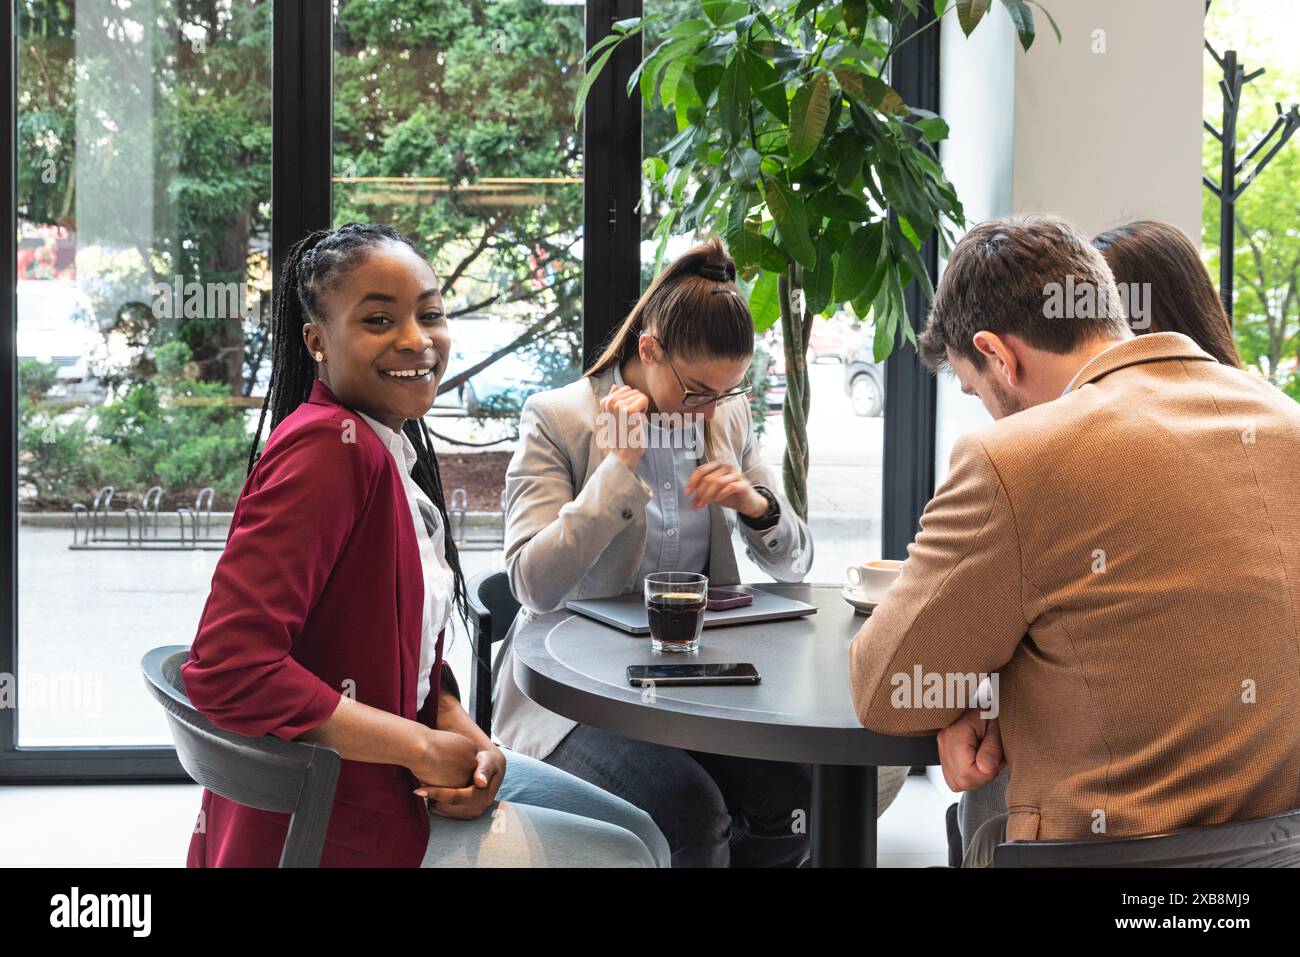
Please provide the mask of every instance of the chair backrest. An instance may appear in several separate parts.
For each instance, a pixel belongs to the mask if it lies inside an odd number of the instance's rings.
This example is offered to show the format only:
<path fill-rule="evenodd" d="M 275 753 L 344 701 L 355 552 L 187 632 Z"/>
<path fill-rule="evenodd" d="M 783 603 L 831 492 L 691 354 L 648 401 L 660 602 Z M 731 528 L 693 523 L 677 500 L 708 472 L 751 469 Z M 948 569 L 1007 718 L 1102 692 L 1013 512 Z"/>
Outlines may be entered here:
<path fill-rule="evenodd" d="M 470 712 L 481 729 L 490 736 L 492 716 L 491 685 L 492 645 L 505 638 L 521 606 L 512 594 L 507 574 L 503 571 L 487 571 L 474 576 L 467 584 L 467 595 L 472 632 L 471 638 L 473 658 L 470 680 L 471 704 Z"/>
<path fill-rule="evenodd" d="M 1300 813 L 1300 809 L 1275 816 L 1251 821 L 1237 822 L 1146 837 L 1072 842 L 1058 841 L 1033 841 L 1002 843 L 995 848 L 993 867 L 1300 867 Z"/>
<path fill-rule="evenodd" d="M 239 805 L 292 815 L 280 862 L 280 867 L 317 867 L 322 853 L 341 762 L 337 751 L 324 745 L 287 741 L 271 736 L 252 738 L 218 728 L 192 706 L 184 690 L 180 667 L 190 657 L 187 646 L 163 646 L 147 652 L 141 663 L 147 687 L 164 709 L 181 766 L 201 786 Z"/>

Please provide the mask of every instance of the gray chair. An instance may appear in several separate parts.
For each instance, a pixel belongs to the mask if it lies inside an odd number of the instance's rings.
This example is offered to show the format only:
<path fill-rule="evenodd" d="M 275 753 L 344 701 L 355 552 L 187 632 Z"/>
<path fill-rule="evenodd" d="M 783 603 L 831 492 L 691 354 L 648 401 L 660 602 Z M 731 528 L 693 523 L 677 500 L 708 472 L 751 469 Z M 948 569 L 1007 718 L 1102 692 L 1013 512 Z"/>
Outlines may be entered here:
<path fill-rule="evenodd" d="M 995 848 L 993 867 L 1202 867 L 1211 868 L 1268 867 L 1300 867 L 1300 809 L 1271 817 L 1146 837 L 1073 842 L 1059 841 L 1029 841 L 1002 843 Z"/>
<path fill-rule="evenodd" d="M 147 652 L 141 664 L 148 689 L 166 710 L 169 727 L 182 768 L 198 783 L 218 795 L 243 806 L 291 815 L 279 867 L 319 867 L 341 762 L 336 750 L 322 745 L 290 741 L 270 736 L 252 738 L 218 728 L 192 706 L 183 688 L 180 666 L 190 657 L 188 646 L 163 646 Z"/>
<path fill-rule="evenodd" d="M 470 677 L 471 714 L 479 727 L 490 737 L 492 718 L 491 681 L 492 646 L 505 638 L 520 608 L 520 603 L 513 597 L 506 572 L 501 571 L 476 574 L 467 584 L 468 609 L 472 627 L 471 648 L 474 659 Z"/>

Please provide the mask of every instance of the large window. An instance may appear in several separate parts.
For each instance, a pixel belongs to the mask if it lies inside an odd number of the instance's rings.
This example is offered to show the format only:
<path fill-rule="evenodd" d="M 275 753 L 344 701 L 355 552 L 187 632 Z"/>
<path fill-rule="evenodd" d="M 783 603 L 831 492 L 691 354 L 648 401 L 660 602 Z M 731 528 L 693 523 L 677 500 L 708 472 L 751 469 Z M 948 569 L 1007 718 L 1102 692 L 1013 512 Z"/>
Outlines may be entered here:
<path fill-rule="evenodd" d="M 19 746 L 169 743 L 162 712 L 140 693 L 139 658 L 154 645 L 191 640 L 230 510 L 241 486 L 248 449 L 246 411 L 265 351 L 261 325 L 269 289 L 271 5 L 236 2 L 197 4 L 168 0 L 27 0 L 17 3 L 17 176 L 16 337 L 18 372 L 18 640 Z"/>
<path fill-rule="evenodd" d="M 162 713 L 143 689 L 138 665 L 145 650 L 192 640 L 243 479 L 253 428 L 270 376 L 267 330 L 275 268 L 303 232 L 351 220 L 390 222 L 428 254 L 443 282 L 456 353 L 449 388 L 430 415 L 449 496 L 470 514 L 463 567 L 470 574 L 500 562 L 499 527 L 474 530 L 474 512 L 497 513 L 519 405 L 530 392 L 571 381 L 628 311 L 651 271 L 653 252 L 642 243 L 659 221 L 653 200 L 638 208 L 643 148 L 655 145 L 675 118 L 646 114 L 623 92 L 640 54 L 628 45 L 593 86 L 582 126 L 572 120 L 585 51 L 618 21 L 642 14 L 642 0 L 207 0 L 17 0 L 11 21 L 13 57 L 0 59 L 14 87 L 3 140 L 16 176 L 7 200 L 14 279 L 0 294 L 13 323 L 0 329 L 0 438 L 8 456 L 0 480 L 0 588 L 0 768 L 3 779 L 181 777 Z M 856 326 L 820 319 L 813 367 L 811 513 L 818 544 L 812 580 L 839 581 L 844 565 L 882 550 L 882 491 L 891 481 L 878 388 L 853 387 Z M 775 368 L 758 408 L 767 458 L 780 470 L 782 430 Z"/>

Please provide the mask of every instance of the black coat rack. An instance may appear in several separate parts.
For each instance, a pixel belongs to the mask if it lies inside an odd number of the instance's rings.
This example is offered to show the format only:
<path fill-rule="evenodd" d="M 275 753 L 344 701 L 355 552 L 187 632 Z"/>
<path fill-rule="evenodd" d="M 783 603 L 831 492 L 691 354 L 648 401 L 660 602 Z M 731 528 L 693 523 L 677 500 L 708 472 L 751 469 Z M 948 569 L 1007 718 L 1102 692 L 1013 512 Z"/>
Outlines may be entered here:
<path fill-rule="evenodd" d="M 1233 318 L 1233 292 L 1236 201 L 1300 126 L 1300 110 L 1294 102 L 1285 112 L 1280 103 L 1275 104 L 1278 115 L 1272 127 L 1249 151 L 1239 163 L 1236 158 L 1237 120 L 1244 86 L 1264 73 L 1262 68 L 1248 74 L 1238 60 L 1237 51 L 1229 50 L 1220 55 L 1207 39 L 1204 45 L 1224 73 L 1219 85 L 1223 100 L 1222 129 L 1218 130 L 1206 120 L 1204 127 L 1219 140 L 1222 150 L 1220 183 L 1216 184 L 1208 175 L 1203 177 L 1204 184 L 1220 199 L 1220 295 L 1230 323 Z M 1278 139 L 1258 161 L 1248 174 L 1242 176 L 1251 160 L 1280 132 Z"/>

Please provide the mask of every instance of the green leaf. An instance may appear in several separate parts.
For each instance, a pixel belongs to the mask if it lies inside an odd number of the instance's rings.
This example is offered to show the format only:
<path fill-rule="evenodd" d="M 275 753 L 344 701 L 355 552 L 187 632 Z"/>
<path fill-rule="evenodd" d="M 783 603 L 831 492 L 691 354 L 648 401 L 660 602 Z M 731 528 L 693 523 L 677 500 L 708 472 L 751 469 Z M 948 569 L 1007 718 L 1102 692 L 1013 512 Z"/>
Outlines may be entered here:
<path fill-rule="evenodd" d="M 892 351 L 892 346 L 894 331 L 890 322 L 890 318 L 885 310 L 874 315 L 873 359 L 878 364 L 884 362 Z"/>
<path fill-rule="evenodd" d="M 616 47 L 611 46 L 599 58 L 593 66 L 588 68 L 583 78 L 576 96 L 574 115 L 575 129 L 579 126 L 586 99 L 593 84 Z"/>
<path fill-rule="evenodd" d="M 1058 43 L 1061 43 L 1062 35 L 1059 27 L 1048 9 L 1036 0 L 1029 0 L 1033 5 L 1039 7 L 1047 18 L 1056 36 Z"/>
<path fill-rule="evenodd" d="M 789 109 L 784 82 L 780 78 L 772 64 L 765 59 L 744 50 L 752 94 L 783 124 L 789 124 Z"/>
<path fill-rule="evenodd" d="M 918 250 L 902 232 L 890 231 L 890 243 L 908 268 L 911 274 L 921 285 L 922 290 L 928 300 L 932 300 L 934 292 L 927 270 Z"/>
<path fill-rule="evenodd" d="M 844 21 L 851 34 L 856 30 L 859 35 L 864 31 L 870 14 L 868 8 L 867 0 L 843 0 L 843 7 Z"/>
<path fill-rule="evenodd" d="M 667 171 L 667 164 L 661 157 L 648 157 L 643 161 L 642 166 L 643 177 L 647 180 L 652 182 L 660 180 Z"/>
<path fill-rule="evenodd" d="M 796 261 L 807 268 L 816 268 L 816 250 L 810 239 L 806 212 L 802 198 L 778 180 L 766 180 L 765 200 L 778 228 L 782 243 Z"/>
<path fill-rule="evenodd" d="M 877 77 L 865 75 L 862 79 L 866 97 L 864 101 L 880 112 L 886 114 L 901 115 L 907 113 L 907 108 L 901 96 L 888 84 Z"/>
<path fill-rule="evenodd" d="M 780 318 L 778 279 L 777 273 L 764 271 L 756 280 L 751 290 L 749 301 L 749 308 L 753 318 L 755 333 L 761 333 L 772 327 Z"/>
<path fill-rule="evenodd" d="M 815 315 L 823 313 L 831 302 L 835 272 L 835 259 L 832 246 L 824 234 L 819 239 L 817 245 L 817 265 L 815 269 L 805 273 L 805 284 L 806 306 L 808 313 Z"/>
<path fill-rule="evenodd" d="M 729 170 L 733 180 L 737 181 L 747 189 L 752 189 L 759 174 L 762 156 L 751 148 L 746 147 L 734 154 Z"/>
<path fill-rule="evenodd" d="M 747 222 L 748 202 L 744 193 L 740 191 L 733 199 L 724 236 L 727 246 L 739 272 L 746 272 L 751 267 L 758 266 L 761 259 L 761 236 L 757 228 Z"/>
<path fill-rule="evenodd" d="M 675 101 L 674 105 L 678 130 L 685 130 L 690 124 L 689 112 L 692 106 L 702 105 L 698 93 L 696 92 L 693 73 L 688 69 L 679 78 L 674 92 L 675 96 Z"/>
<path fill-rule="evenodd" d="M 862 227 L 855 231 L 840 255 L 835 278 L 834 297 L 841 302 L 854 300 L 860 296 L 875 272 L 880 256 L 884 228 L 879 221 Z"/>
<path fill-rule="evenodd" d="M 936 142 L 946 139 L 949 135 L 949 127 L 941 117 L 937 117 L 927 118 L 916 121 L 915 126 L 929 142 Z"/>
<path fill-rule="evenodd" d="M 822 73 L 796 91 L 790 105 L 789 142 L 791 168 L 798 167 L 813 156 L 824 135 L 830 107 L 830 86 L 826 74 Z"/>
<path fill-rule="evenodd" d="M 767 235 L 763 235 L 761 239 L 761 256 L 760 263 L 763 270 L 779 274 L 785 270 L 791 257 L 777 245 L 775 241 Z"/>
<path fill-rule="evenodd" d="M 889 296 L 893 305 L 891 311 L 894 315 L 896 328 L 900 324 L 905 326 L 910 324 L 907 315 L 904 294 L 899 270 L 890 269 L 888 277 Z"/>
<path fill-rule="evenodd" d="M 668 65 L 660 83 L 660 103 L 666 109 L 675 103 L 678 85 L 686 67 L 685 59 L 677 59 Z"/>
<path fill-rule="evenodd" d="M 727 131 L 733 141 L 739 137 L 744 129 L 748 112 L 749 96 L 749 83 L 744 57 L 737 55 L 730 60 L 725 68 L 719 88 L 717 108 L 723 128 Z"/>
<path fill-rule="evenodd" d="M 959 25 L 968 38 L 972 32 L 990 8 L 991 0 L 956 0 L 956 6 Z"/>
<path fill-rule="evenodd" d="M 722 26 L 734 22 L 749 12 L 749 4 L 736 0 L 701 0 L 701 6 L 706 16 L 717 26 Z"/>
<path fill-rule="evenodd" d="M 708 21 L 701 19 L 689 19 L 678 23 L 663 33 L 663 39 L 674 39 L 684 37 L 697 37 L 701 34 L 711 32 L 711 25 Z"/>
<path fill-rule="evenodd" d="M 835 190 L 822 192 L 810 206 L 810 210 L 828 219 L 839 220 L 854 223 L 866 223 L 874 218 L 874 214 L 862 199 Z"/>
<path fill-rule="evenodd" d="M 850 189 L 862 170 L 863 160 L 863 145 L 857 138 L 850 135 L 838 138 L 831 149 L 835 164 L 837 185 L 843 190 Z"/>
<path fill-rule="evenodd" d="M 671 234 L 671 229 L 679 211 L 672 208 L 656 227 L 653 235 L 658 241 L 653 271 L 657 275 L 661 272 L 667 244 Z"/>
<path fill-rule="evenodd" d="M 852 304 L 855 314 L 864 319 L 873 307 L 873 303 L 885 283 L 886 275 L 890 268 L 890 258 L 886 255 L 882 255 L 872 275 L 867 284 Z M 882 242 L 882 251 L 886 248 Z"/>
<path fill-rule="evenodd" d="M 1007 10 L 1016 28 L 1022 48 L 1027 51 L 1031 46 L 1035 37 L 1035 27 L 1032 12 L 1024 0 L 1002 0 L 1004 6 Z"/>

